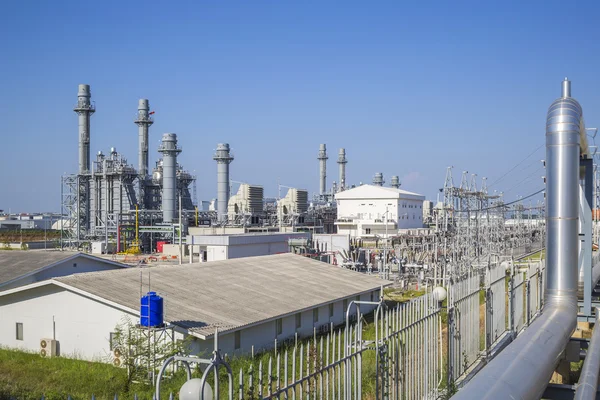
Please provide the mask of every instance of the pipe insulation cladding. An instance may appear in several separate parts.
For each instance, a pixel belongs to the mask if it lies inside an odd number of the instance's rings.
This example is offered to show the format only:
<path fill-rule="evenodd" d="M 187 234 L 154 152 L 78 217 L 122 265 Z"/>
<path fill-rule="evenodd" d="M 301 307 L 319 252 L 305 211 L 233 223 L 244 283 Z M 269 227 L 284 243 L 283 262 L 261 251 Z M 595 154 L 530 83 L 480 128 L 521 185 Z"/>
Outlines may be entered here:
<path fill-rule="evenodd" d="M 554 101 L 548 110 L 546 125 L 546 169 L 547 177 L 546 190 L 547 206 L 546 211 L 547 241 L 547 287 L 542 314 L 521 334 L 478 373 L 452 398 L 458 400 L 477 399 L 537 399 L 541 398 L 569 340 L 576 327 L 577 317 L 578 258 L 579 180 L 579 158 L 587 149 L 580 150 L 580 134 L 585 132 L 582 109 L 578 102 L 570 96 L 570 82 L 566 79 L 562 86 L 562 97 Z"/>
<path fill-rule="evenodd" d="M 84 84 L 80 84 L 78 87 L 78 101 L 74 109 L 78 116 L 79 130 L 79 144 L 78 148 L 79 154 L 79 174 L 85 174 L 91 172 L 90 161 L 90 117 L 95 111 L 95 107 L 91 102 L 91 92 L 90 85 Z"/>
<path fill-rule="evenodd" d="M 177 187 L 176 177 L 177 155 L 182 151 L 177 145 L 177 135 L 174 133 L 163 133 L 162 143 L 158 150 L 162 154 L 163 160 L 162 194 L 162 204 L 163 222 L 168 223 L 172 223 L 175 218 Z"/>
<path fill-rule="evenodd" d="M 326 162 L 328 158 L 326 151 L 326 144 L 320 144 L 319 150 L 318 157 L 320 168 L 320 187 L 319 191 L 320 195 L 325 195 L 326 191 Z"/>
<path fill-rule="evenodd" d="M 348 161 L 347 161 L 346 157 L 345 148 L 341 148 L 339 149 L 338 160 L 337 162 L 339 166 L 339 181 L 340 189 L 343 190 L 346 188 L 346 165 Z"/>
<path fill-rule="evenodd" d="M 225 143 L 219 143 L 217 146 L 216 152 L 213 159 L 217 161 L 217 204 L 218 222 L 226 222 L 227 218 L 227 210 L 230 193 L 230 188 L 229 184 L 230 180 L 229 173 L 229 165 L 234 159 L 233 155 L 230 152 L 229 144 Z"/>
<path fill-rule="evenodd" d="M 138 114 L 135 123 L 138 127 L 138 175 L 144 179 L 148 176 L 149 166 L 148 148 L 149 138 L 149 126 L 153 124 L 153 120 L 150 116 L 149 111 L 150 111 L 148 99 L 139 99 L 138 106 Z"/>

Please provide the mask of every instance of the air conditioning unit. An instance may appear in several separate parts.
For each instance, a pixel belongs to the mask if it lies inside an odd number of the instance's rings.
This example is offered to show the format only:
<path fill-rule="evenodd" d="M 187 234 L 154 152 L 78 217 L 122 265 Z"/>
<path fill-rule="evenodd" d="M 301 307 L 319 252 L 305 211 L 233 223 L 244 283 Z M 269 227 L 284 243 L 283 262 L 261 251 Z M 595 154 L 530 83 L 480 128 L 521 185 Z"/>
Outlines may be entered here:
<path fill-rule="evenodd" d="M 123 359 L 123 355 L 120 349 L 119 348 L 115 348 L 112 352 L 113 358 L 113 365 L 117 367 L 120 367 L 122 364 Z"/>
<path fill-rule="evenodd" d="M 53 357 L 57 356 L 57 341 L 53 339 L 49 339 L 45 338 L 40 340 L 40 355 L 43 357 Z"/>

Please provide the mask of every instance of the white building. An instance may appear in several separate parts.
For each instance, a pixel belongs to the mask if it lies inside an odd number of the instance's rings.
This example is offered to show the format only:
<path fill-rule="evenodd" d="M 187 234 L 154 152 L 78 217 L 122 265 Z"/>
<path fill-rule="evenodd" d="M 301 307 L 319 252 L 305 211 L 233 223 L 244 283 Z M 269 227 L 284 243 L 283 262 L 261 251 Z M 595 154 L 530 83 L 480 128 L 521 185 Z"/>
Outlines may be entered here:
<path fill-rule="evenodd" d="M 289 233 L 251 233 L 235 234 L 213 235 L 190 235 L 186 238 L 186 242 L 193 250 L 194 257 L 202 261 L 214 261 L 238 258 L 277 254 L 289 252 L 288 239 L 308 238 L 311 234 L 304 232 L 291 232 Z"/>
<path fill-rule="evenodd" d="M 177 339 L 192 336 L 191 354 L 206 355 L 212 351 L 215 331 L 218 327 L 220 349 L 229 354 L 248 353 L 253 347 L 256 351 L 272 347 L 276 338 L 280 342 L 291 338 L 311 336 L 315 329 L 322 331 L 326 328 L 344 323 L 347 304 L 352 300 L 378 301 L 380 288 L 392 283 L 377 278 L 292 254 L 277 255 L 173 266 L 163 266 L 141 269 L 135 268 L 75 275 L 57 278 L 5 291 L 0 293 L 0 345 L 32 351 L 40 351 L 40 339 L 49 338 L 57 341 L 61 355 L 110 362 L 110 336 L 125 317 L 137 322 L 140 316 L 140 271 L 144 282 L 151 276 L 152 289 L 164 298 L 164 321 L 175 329 Z M 361 312 L 366 313 L 373 310 L 373 305 L 362 305 Z"/>
<path fill-rule="evenodd" d="M 424 196 L 414 193 L 399 189 L 372 185 L 361 185 L 361 186 L 335 194 L 337 205 L 337 219 L 335 223 L 339 234 L 348 234 L 352 237 L 386 236 L 386 222 L 388 235 L 394 234 L 400 229 L 423 228 L 423 206 Z"/>
<path fill-rule="evenodd" d="M 29 250 L 30 251 L 0 251 L 0 291 L 56 277 L 66 276 L 80 273 L 120 269 L 128 267 L 127 265 L 77 252 Z"/>

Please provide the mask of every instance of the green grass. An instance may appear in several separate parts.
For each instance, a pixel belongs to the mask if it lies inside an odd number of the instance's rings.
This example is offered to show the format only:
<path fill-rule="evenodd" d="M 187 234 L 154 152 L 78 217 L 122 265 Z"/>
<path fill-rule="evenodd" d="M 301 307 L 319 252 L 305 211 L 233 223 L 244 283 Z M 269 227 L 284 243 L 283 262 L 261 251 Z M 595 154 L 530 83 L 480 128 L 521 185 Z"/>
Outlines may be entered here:
<path fill-rule="evenodd" d="M 545 258 L 545 249 L 543 249 L 539 251 L 521 259 L 518 261 L 539 261 L 540 259 L 540 254 L 544 260 Z"/>

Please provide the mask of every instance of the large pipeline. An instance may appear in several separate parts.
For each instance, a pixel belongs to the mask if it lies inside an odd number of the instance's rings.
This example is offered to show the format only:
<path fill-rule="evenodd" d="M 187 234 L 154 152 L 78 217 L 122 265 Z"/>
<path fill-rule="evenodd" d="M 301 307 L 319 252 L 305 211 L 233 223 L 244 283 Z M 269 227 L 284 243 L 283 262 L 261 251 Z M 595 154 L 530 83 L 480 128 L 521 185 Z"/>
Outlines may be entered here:
<path fill-rule="evenodd" d="M 592 337 L 589 345 L 575 394 L 574 400 L 594 400 L 596 397 L 600 367 L 600 309 L 596 308 L 596 319 Z"/>
<path fill-rule="evenodd" d="M 570 97 L 570 81 L 563 82 L 562 97 L 553 102 L 547 113 L 546 134 L 547 210 L 546 214 L 547 238 L 547 287 L 543 312 L 521 335 L 486 366 L 463 388 L 452 399 L 537 399 L 541 398 L 569 340 L 576 327 L 577 314 L 578 264 L 579 175 L 579 155 L 588 151 L 579 151 L 584 140 L 585 132 L 581 107 L 577 101 Z"/>

